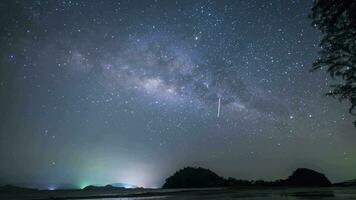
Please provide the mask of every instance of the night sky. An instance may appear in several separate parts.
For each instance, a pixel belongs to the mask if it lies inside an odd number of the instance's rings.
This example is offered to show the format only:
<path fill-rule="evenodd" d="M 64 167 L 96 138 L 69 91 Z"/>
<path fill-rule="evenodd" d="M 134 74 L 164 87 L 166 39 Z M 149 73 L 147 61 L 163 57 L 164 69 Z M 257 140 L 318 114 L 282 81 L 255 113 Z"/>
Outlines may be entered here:
<path fill-rule="evenodd" d="M 312 26 L 309 17 L 312 0 L 299 0 L 174 1 L 170 0 L 140 1 L 0 1 L 1 44 L 0 57 L 0 183 L 22 184 L 27 186 L 56 187 L 62 184 L 71 184 L 79 188 L 91 184 L 104 184 L 120 182 L 147 187 L 160 187 L 167 176 L 183 166 L 201 166 L 211 169 L 221 175 L 245 179 L 261 179 L 270 180 L 287 177 L 296 167 L 308 167 L 325 173 L 333 182 L 356 178 L 356 129 L 352 126 L 353 117 L 348 114 L 348 103 L 341 104 L 335 99 L 323 96 L 332 82 L 325 72 L 310 72 L 312 63 L 318 56 L 320 33 Z"/>

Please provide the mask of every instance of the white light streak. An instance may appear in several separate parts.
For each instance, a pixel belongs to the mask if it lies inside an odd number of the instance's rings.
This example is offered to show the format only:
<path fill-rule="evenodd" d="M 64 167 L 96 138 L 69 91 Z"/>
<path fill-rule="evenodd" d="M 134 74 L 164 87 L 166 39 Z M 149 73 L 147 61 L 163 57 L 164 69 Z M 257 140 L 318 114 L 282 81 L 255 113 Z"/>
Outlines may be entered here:
<path fill-rule="evenodd" d="M 217 115 L 218 119 L 220 116 L 220 112 L 221 102 L 221 98 L 218 99 L 218 104 Z"/>

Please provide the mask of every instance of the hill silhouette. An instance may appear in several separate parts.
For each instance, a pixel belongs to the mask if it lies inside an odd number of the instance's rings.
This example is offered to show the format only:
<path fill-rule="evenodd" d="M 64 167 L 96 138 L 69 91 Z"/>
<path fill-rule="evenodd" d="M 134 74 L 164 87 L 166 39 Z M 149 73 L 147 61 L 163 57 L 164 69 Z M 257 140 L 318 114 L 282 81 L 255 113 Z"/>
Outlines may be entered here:
<path fill-rule="evenodd" d="M 120 188 L 124 188 L 128 189 L 133 188 L 139 188 L 139 186 L 125 183 L 111 183 L 113 184 L 109 184 L 113 186 L 113 187 Z"/>
<path fill-rule="evenodd" d="M 90 185 L 85 187 L 84 186 L 83 190 L 100 191 L 116 190 L 119 189 L 126 189 L 123 187 L 116 187 L 111 185 L 99 186 Z"/>
<path fill-rule="evenodd" d="M 224 186 L 225 182 L 224 178 L 211 171 L 211 170 L 198 167 L 198 168 L 191 167 L 187 167 L 177 171 L 174 175 L 166 179 L 166 181 L 163 186 L 163 188 L 192 188 L 213 187 L 220 187 Z"/>
<path fill-rule="evenodd" d="M 291 176 L 286 179 L 281 179 L 274 181 L 266 181 L 260 180 L 254 181 L 242 180 L 238 180 L 234 178 L 230 178 L 226 179 L 218 175 L 210 170 L 199 167 L 196 168 L 192 167 L 186 167 L 179 170 L 173 174 L 173 175 L 166 179 L 166 181 L 162 187 L 165 188 L 192 188 L 215 187 L 225 187 L 248 186 L 278 186 L 301 187 L 320 187 L 331 186 L 331 182 L 327 179 L 325 175 L 310 169 L 300 168 L 294 171 Z"/>
<path fill-rule="evenodd" d="M 313 170 L 308 169 L 304 168 L 300 168 L 296 170 L 295 170 L 292 175 L 288 177 L 285 181 L 285 185 L 290 186 L 298 186 L 317 187 L 330 186 L 331 184 L 331 182 L 327 179 L 325 175 L 320 173 Z"/>
<path fill-rule="evenodd" d="M 10 185 L 3 185 L 5 186 L 0 186 L 0 193 L 19 193 L 30 192 L 39 191 L 36 189 L 26 188 Z"/>
<path fill-rule="evenodd" d="M 354 180 L 350 180 L 346 181 L 333 184 L 333 185 L 338 186 L 356 186 L 356 179 L 352 179 Z"/>

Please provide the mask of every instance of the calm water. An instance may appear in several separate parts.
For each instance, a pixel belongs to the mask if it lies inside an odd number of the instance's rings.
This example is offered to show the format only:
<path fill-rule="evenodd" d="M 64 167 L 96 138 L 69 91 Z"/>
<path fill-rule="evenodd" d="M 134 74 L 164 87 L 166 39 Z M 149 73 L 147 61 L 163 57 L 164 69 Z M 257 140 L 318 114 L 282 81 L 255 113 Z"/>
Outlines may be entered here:
<path fill-rule="evenodd" d="M 171 193 L 161 192 L 165 195 L 142 197 L 118 198 L 98 198 L 101 200 L 127 200 L 156 199 L 173 200 L 177 199 L 187 200 L 200 199 L 213 200 L 217 199 L 222 200 L 244 199 L 249 200 L 301 200 L 305 199 L 322 200 L 356 200 L 356 187 L 349 187 L 347 188 L 312 188 L 314 189 L 306 188 L 266 189 L 249 189 L 213 190 L 195 191 Z"/>
<path fill-rule="evenodd" d="M 95 200 L 152 200 L 161 199 L 159 200 L 167 199 L 167 196 L 153 196 L 151 197 L 132 197 L 116 198 L 98 198 L 94 199 Z M 83 199 L 86 200 L 93 200 L 93 199 Z"/>
<path fill-rule="evenodd" d="M 53 198 L 57 198 L 62 200 L 67 199 L 98 200 L 153 200 L 157 199 L 164 200 L 219 200 L 237 200 L 241 199 L 250 200 L 311 200 L 356 200 L 356 187 L 333 187 L 331 188 L 250 188 L 226 189 L 217 188 L 213 189 L 208 189 L 172 190 L 137 189 L 129 190 L 124 190 L 112 192 L 98 192 L 78 190 L 74 191 L 43 191 L 38 193 L 24 194 L 4 194 L 0 195 L 0 199 L 13 200 L 47 200 Z"/>

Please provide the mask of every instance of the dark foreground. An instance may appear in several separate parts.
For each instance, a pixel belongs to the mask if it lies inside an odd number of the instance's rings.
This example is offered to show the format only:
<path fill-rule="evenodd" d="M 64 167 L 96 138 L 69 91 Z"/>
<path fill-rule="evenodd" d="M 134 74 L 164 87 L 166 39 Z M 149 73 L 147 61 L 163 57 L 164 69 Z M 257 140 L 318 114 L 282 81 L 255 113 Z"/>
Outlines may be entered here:
<path fill-rule="evenodd" d="M 79 199 L 86 200 L 90 199 L 113 200 L 127 200 L 150 199 L 165 199 L 169 200 L 182 199 L 186 200 L 201 199 L 223 199 L 228 200 L 237 199 L 260 200 L 282 200 L 286 199 L 291 200 L 315 199 L 316 200 L 320 199 L 325 200 L 341 200 L 356 199 L 356 187 L 340 187 L 318 188 L 245 188 L 241 187 L 241 188 L 228 189 L 224 188 L 202 189 L 140 189 L 119 190 L 102 192 L 96 191 L 71 190 L 53 191 L 44 191 L 18 194 L 0 194 L 0 199 L 14 200 L 37 199 L 35 200 L 44 199 L 42 200 L 56 199 L 60 200 L 65 199 Z"/>

